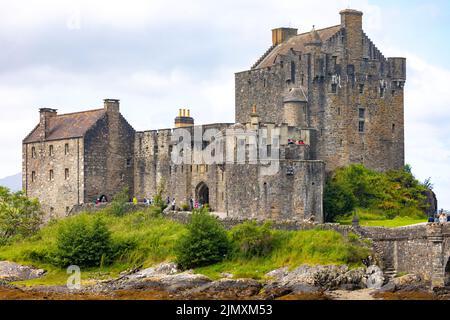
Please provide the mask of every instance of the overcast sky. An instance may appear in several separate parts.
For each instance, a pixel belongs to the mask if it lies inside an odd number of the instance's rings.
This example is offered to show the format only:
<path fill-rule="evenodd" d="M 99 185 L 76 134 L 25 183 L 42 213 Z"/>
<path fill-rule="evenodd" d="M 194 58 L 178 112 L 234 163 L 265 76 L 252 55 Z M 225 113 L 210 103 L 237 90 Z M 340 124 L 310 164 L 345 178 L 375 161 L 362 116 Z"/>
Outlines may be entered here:
<path fill-rule="evenodd" d="M 121 100 L 121 111 L 136 130 L 144 130 L 170 127 L 179 108 L 189 108 L 197 123 L 222 122 L 234 122 L 234 73 L 248 69 L 271 44 L 271 28 L 283 26 L 295 27 L 303 32 L 340 23 L 339 11 L 348 7 L 364 11 L 363 23 L 365 31 L 385 56 L 407 56 L 407 81 L 405 93 L 406 162 L 412 165 L 413 171 L 421 181 L 431 176 L 439 202 L 439 207 L 450 208 L 450 85 L 448 81 L 450 77 L 450 2 L 445 0 L 426 1 L 314 0 L 236 0 L 218 1 L 210 0 L 184 1 L 162 0 L 95 1 L 79 0 L 0 0 L 0 99 L 1 103 L 0 132 L 0 177 L 12 175 L 21 171 L 21 141 L 38 122 L 38 107 L 53 107 L 64 113 L 101 107 L 103 98 L 117 98 Z"/>

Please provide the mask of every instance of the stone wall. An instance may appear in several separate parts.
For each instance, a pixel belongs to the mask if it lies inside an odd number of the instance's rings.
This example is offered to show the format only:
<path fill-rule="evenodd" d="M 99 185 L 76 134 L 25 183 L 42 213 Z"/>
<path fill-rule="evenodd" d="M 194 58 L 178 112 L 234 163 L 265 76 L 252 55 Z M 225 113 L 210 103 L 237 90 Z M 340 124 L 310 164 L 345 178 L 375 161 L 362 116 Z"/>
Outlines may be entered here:
<path fill-rule="evenodd" d="M 43 210 L 48 214 L 47 218 L 54 217 L 61 217 L 65 215 L 69 212 L 73 205 L 78 204 L 83 202 L 84 190 L 84 146 L 83 139 L 69 139 L 53 141 L 45 141 L 23 145 L 23 183 L 24 189 L 28 197 L 40 199 Z M 50 155 L 50 148 L 54 149 Z M 52 180 L 49 172 L 52 171 Z"/>

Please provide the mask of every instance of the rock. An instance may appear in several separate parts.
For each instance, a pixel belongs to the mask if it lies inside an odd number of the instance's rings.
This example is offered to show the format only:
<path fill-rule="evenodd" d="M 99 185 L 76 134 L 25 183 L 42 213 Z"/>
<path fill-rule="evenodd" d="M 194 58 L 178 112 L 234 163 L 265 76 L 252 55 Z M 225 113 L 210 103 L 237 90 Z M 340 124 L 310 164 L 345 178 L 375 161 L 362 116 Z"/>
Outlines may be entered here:
<path fill-rule="evenodd" d="M 187 294 L 198 294 L 200 293 L 218 297 L 236 298 L 243 297 L 249 297 L 257 295 L 261 291 L 262 285 L 258 281 L 251 279 L 222 279 L 210 283 L 198 288 L 196 288 L 188 292 Z"/>
<path fill-rule="evenodd" d="M 130 280 L 138 279 L 142 279 L 163 275 L 171 275 L 175 274 L 179 272 L 175 263 L 162 263 L 153 267 L 144 269 L 134 273 L 127 275 L 126 274 L 126 278 Z"/>
<path fill-rule="evenodd" d="M 391 281 L 389 281 L 386 285 L 382 286 L 379 290 L 379 292 L 395 292 L 396 288 L 395 284 Z"/>
<path fill-rule="evenodd" d="M 26 280 L 34 279 L 42 277 L 45 273 L 45 270 L 41 269 L 38 269 L 26 266 L 20 265 L 16 263 L 7 261 L 0 261 L 0 281 L 7 282 Z"/>
<path fill-rule="evenodd" d="M 288 269 L 287 267 L 283 267 L 272 271 L 266 274 L 266 277 L 271 278 L 275 280 L 280 280 L 286 276 L 288 275 Z"/>
<path fill-rule="evenodd" d="M 295 294 L 311 293 L 315 293 L 320 292 L 320 289 L 317 287 L 306 284 L 297 284 L 292 287 L 292 293 Z"/>
<path fill-rule="evenodd" d="M 305 287 L 309 293 L 313 287 L 322 290 L 332 290 L 340 288 L 348 289 L 349 288 L 354 289 L 365 288 L 365 269 L 361 268 L 349 270 L 347 266 L 337 266 L 333 265 L 323 266 L 320 265 L 316 266 L 303 265 L 290 272 L 286 267 L 269 272 L 266 276 L 274 279 L 265 287 L 265 291 L 273 293 L 275 286 L 282 290 L 277 291 L 300 290 Z"/>
<path fill-rule="evenodd" d="M 229 279 L 233 278 L 233 274 L 229 273 L 221 273 L 221 276 L 224 278 L 228 278 Z"/>
<path fill-rule="evenodd" d="M 392 280 L 394 284 L 398 287 L 406 286 L 407 285 L 416 284 L 420 282 L 421 282 L 421 277 L 417 275 L 413 274 L 409 274 L 399 277 L 397 277 Z"/>
<path fill-rule="evenodd" d="M 382 271 L 378 266 L 374 265 L 367 267 L 366 275 L 365 284 L 367 288 L 374 289 L 380 289 L 383 285 L 385 281 L 385 279 L 384 275 Z"/>

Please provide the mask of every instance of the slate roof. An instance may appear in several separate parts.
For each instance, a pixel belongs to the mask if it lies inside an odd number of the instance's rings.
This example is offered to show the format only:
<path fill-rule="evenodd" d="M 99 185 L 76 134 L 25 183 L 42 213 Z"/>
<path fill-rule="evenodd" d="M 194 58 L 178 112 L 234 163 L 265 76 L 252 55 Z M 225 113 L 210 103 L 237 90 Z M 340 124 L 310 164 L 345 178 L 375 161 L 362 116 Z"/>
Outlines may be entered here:
<path fill-rule="evenodd" d="M 105 115 L 105 109 L 98 109 L 81 112 L 57 115 L 48 119 L 49 123 L 49 128 L 48 135 L 46 139 L 47 141 L 51 140 L 55 140 L 75 138 L 83 137 L 90 128 L 100 119 Z M 24 139 L 23 143 L 31 143 L 40 141 L 39 134 L 39 123 L 32 132 Z"/>
<path fill-rule="evenodd" d="M 268 67 L 274 65 L 276 57 L 281 54 L 284 55 L 288 53 L 291 48 L 296 51 L 305 51 L 305 44 L 312 41 L 316 42 L 320 40 L 320 41 L 324 42 L 340 31 L 341 25 L 334 26 L 318 30 L 315 30 L 297 35 L 290 38 L 286 41 L 274 47 L 271 51 L 255 68 L 263 68 Z M 320 36 L 320 39 L 316 38 Z"/>

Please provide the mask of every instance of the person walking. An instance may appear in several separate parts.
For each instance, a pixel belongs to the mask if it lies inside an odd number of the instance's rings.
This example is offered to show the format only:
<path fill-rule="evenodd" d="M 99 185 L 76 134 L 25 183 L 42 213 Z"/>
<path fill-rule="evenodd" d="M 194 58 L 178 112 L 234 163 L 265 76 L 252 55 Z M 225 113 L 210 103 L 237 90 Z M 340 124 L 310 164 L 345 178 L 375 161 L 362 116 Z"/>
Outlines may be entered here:
<path fill-rule="evenodd" d="M 189 207 L 191 212 L 194 208 L 194 201 L 191 195 L 189 202 Z"/>
<path fill-rule="evenodd" d="M 176 203 L 175 198 L 173 198 L 172 203 L 172 211 L 175 211 L 176 207 Z"/>

